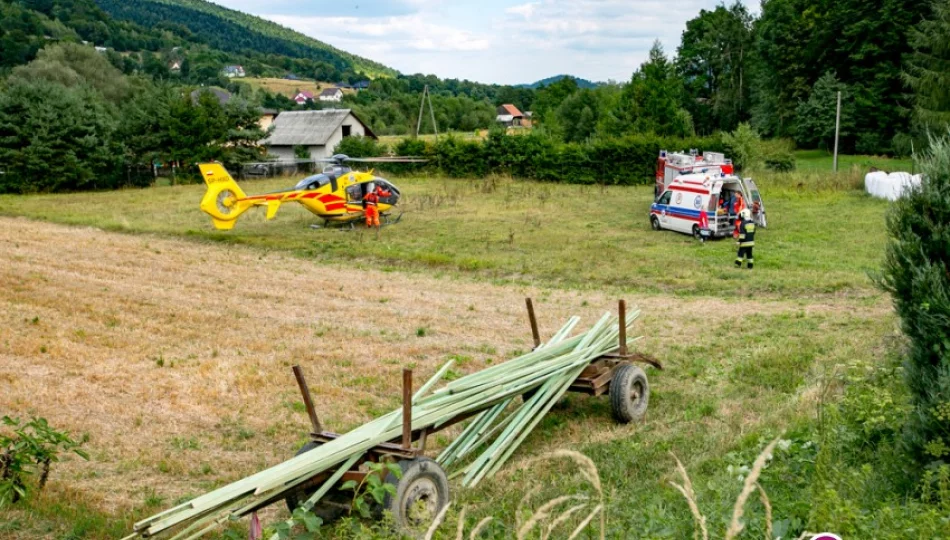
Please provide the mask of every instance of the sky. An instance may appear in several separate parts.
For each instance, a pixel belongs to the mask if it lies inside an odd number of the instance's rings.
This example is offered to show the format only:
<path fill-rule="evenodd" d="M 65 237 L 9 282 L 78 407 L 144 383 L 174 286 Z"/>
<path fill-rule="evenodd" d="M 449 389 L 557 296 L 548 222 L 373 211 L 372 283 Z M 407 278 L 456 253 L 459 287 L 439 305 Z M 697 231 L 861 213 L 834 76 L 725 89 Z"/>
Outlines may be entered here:
<path fill-rule="evenodd" d="M 659 39 L 668 55 L 674 54 L 687 21 L 697 16 L 701 9 L 714 9 L 722 0 L 343 0 L 307 2 L 299 0 L 212 0 L 218 4 L 274 21 L 348 52 L 371 59 L 408 74 L 421 73 L 488 83 L 510 84 L 529 83 L 558 74 L 568 74 L 595 81 L 626 81 L 645 59 L 654 40 Z M 758 12 L 758 0 L 741 0 L 754 12 Z"/>

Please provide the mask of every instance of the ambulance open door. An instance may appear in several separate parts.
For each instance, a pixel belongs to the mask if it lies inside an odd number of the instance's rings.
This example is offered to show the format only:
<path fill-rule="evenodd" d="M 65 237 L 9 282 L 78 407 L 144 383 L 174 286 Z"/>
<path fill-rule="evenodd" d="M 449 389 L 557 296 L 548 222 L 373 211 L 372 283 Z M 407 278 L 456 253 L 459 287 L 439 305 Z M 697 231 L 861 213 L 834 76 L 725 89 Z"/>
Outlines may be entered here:
<path fill-rule="evenodd" d="M 747 198 L 750 202 L 749 206 L 752 212 L 753 221 L 759 226 L 765 228 L 767 225 L 766 211 L 759 191 L 754 181 L 750 178 L 743 179 L 748 191 L 748 196 Z"/>

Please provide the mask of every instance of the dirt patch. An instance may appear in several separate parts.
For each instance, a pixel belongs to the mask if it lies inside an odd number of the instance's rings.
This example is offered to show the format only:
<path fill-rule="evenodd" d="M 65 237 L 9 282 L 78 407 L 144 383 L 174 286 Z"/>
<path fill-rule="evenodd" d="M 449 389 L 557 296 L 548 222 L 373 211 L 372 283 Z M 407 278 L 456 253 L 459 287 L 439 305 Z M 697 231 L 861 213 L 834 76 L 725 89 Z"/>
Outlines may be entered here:
<path fill-rule="evenodd" d="M 0 344 L 0 414 L 47 416 L 52 424 L 89 437 L 92 462 L 69 461 L 56 470 L 55 478 L 96 495 L 107 512 L 139 503 L 154 489 L 170 502 L 181 495 L 201 493 L 216 483 L 240 477 L 290 456 L 309 426 L 299 401 L 290 366 L 304 366 L 321 415 L 329 428 L 342 431 L 396 407 L 401 368 L 414 367 L 420 380 L 429 376 L 450 357 L 457 357 L 460 372 L 473 371 L 532 347 L 524 314 L 523 297 L 534 296 L 543 333 L 550 334 L 572 313 L 591 323 L 615 302 L 614 293 L 493 285 L 461 277 L 394 273 L 322 264 L 245 248 L 108 233 L 89 228 L 74 228 L 4 217 L 0 221 Z M 732 301 L 713 298 L 675 299 L 670 297 L 627 295 L 627 300 L 645 311 L 638 332 L 648 336 L 641 347 L 662 357 L 667 343 L 690 331 L 701 340 L 711 313 L 719 323 L 765 313 L 802 310 L 800 303 Z M 809 313 L 842 310 L 840 303 L 810 304 Z M 870 309 L 888 310 L 882 300 Z"/>

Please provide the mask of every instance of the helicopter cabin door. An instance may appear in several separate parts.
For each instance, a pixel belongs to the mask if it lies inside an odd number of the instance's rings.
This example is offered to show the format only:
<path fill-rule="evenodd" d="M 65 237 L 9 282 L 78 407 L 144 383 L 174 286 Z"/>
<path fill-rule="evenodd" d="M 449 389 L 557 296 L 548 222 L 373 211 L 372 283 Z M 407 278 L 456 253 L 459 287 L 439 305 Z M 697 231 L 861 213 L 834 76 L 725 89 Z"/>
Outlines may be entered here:
<path fill-rule="evenodd" d="M 362 183 L 363 184 L 352 184 L 345 189 L 346 195 L 347 203 L 354 204 L 361 204 L 365 207 L 363 200 L 365 194 L 366 184 Z"/>
<path fill-rule="evenodd" d="M 744 181 L 748 190 L 750 205 L 749 205 L 753 215 L 753 221 L 759 226 L 764 228 L 767 227 L 766 211 L 759 191 L 754 181 L 750 178 L 746 178 Z"/>

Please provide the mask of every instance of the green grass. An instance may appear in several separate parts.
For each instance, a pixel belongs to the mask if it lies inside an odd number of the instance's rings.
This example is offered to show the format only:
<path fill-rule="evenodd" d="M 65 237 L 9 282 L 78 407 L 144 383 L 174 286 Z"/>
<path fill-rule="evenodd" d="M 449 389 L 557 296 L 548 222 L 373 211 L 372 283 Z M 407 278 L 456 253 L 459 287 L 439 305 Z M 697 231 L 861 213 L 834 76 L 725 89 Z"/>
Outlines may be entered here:
<path fill-rule="evenodd" d="M 871 166 L 890 172 L 895 172 L 899 171 L 912 172 L 914 168 L 913 161 L 909 158 L 890 158 L 882 156 L 839 155 L 838 163 L 839 171 L 845 171 L 855 167 L 865 174 Z M 833 154 L 824 150 L 799 150 L 795 152 L 797 170 L 801 172 L 833 172 Z"/>
<path fill-rule="evenodd" d="M 571 446 L 595 460 L 606 490 L 607 538 L 691 538 L 694 530 L 687 504 L 668 482 L 675 479 L 672 452 L 686 464 L 714 539 L 721 537 L 742 484 L 737 475 L 771 439 L 782 433 L 791 446 L 779 452 L 760 480 L 772 500 L 776 534 L 796 538 L 813 520 L 811 514 L 817 443 L 817 413 L 827 391 L 832 402 L 844 384 L 840 367 L 855 364 L 877 365 L 900 346 L 886 298 L 868 278 L 879 266 L 885 241 L 883 226 L 888 204 L 857 191 L 865 162 L 896 171 L 904 162 L 872 158 L 848 158 L 849 169 L 836 176 L 819 172 L 828 157 L 814 152 L 799 152 L 799 172 L 758 177 L 771 225 L 757 237 L 756 271 L 733 269 L 734 244 L 730 239 L 701 245 L 683 234 L 650 231 L 647 218 L 651 187 L 588 187 L 493 179 L 397 178 L 404 194 L 402 223 L 384 229 L 380 242 L 361 228 L 348 232 L 308 227 L 317 220 L 298 205 L 284 205 L 274 222 L 264 223 L 261 210 L 241 219 L 233 232 L 217 232 L 197 207 L 204 186 L 178 186 L 100 193 L 0 197 L 0 213 L 133 233 L 150 233 L 212 243 L 224 242 L 292 253 L 307 260 L 540 286 L 577 289 L 579 305 L 586 305 L 583 290 L 611 289 L 626 292 L 681 313 L 670 319 L 660 310 L 646 313 L 641 328 L 647 335 L 647 349 L 665 362 L 667 371 L 649 370 L 652 395 L 646 423 L 618 428 L 611 422 L 608 400 L 571 396 L 548 416 L 523 447 L 530 453 Z M 476 490 L 460 490 L 441 537 L 454 538 L 458 508 L 468 507 L 467 531 L 484 516 L 497 518 L 487 538 L 514 538 L 522 499 L 536 485 L 540 503 L 559 495 L 591 492 L 574 478 L 570 467 L 545 464 L 501 475 Z M 251 444 L 259 440 L 238 418 L 223 423 L 219 442 L 185 438 L 168 441 L 172 447 Z M 901 516 L 901 529 L 888 530 L 883 517 L 879 537 L 897 537 L 922 509 L 895 497 L 889 508 Z M 763 510 L 755 494 L 746 512 L 746 539 L 764 536 Z M 245 183 L 247 192 L 264 192 L 293 184 L 292 179 Z M 868 514 L 855 493 L 843 493 L 842 509 Z M 97 530 L 77 537 L 108 537 L 113 529 L 105 517 Z M 488 344 L 479 353 L 507 358 L 517 353 L 496 351 Z M 425 340 L 430 331 L 420 326 L 409 343 Z"/>
<path fill-rule="evenodd" d="M 798 297 L 819 293 L 867 291 L 871 286 L 866 273 L 879 264 L 884 240 L 883 227 L 886 204 L 856 191 L 796 189 L 780 177 L 760 179 L 770 225 L 757 236 L 755 272 L 738 272 L 731 266 L 735 247 L 730 238 L 701 245 L 684 234 L 650 231 L 648 213 L 652 195 L 651 187 L 601 187 L 549 184 L 509 180 L 454 180 L 434 178 L 403 178 L 396 181 L 405 196 L 396 213 L 405 213 L 400 223 L 384 229 L 380 240 L 360 226 L 354 231 L 309 228 L 320 220 L 297 204 L 284 204 L 272 222 L 264 222 L 262 209 L 255 209 L 240 218 L 233 232 L 216 231 L 197 206 L 205 187 L 192 185 L 92 193 L 0 197 L 0 215 L 19 216 L 134 233 L 153 233 L 190 238 L 199 241 L 233 243 L 289 252 L 317 261 L 433 272 L 461 273 L 496 280 L 581 288 L 606 286 L 676 295 L 754 296 Z M 248 193 L 268 192 L 294 183 L 290 179 L 247 182 L 243 186 Z"/>

